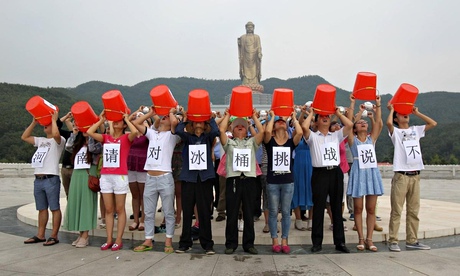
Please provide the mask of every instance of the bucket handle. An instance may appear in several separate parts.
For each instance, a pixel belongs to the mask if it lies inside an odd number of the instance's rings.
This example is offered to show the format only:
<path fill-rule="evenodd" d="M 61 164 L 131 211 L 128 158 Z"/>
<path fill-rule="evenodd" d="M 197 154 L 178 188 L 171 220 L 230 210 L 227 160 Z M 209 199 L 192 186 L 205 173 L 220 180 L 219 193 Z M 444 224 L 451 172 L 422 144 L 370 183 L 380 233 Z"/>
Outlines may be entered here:
<path fill-rule="evenodd" d="M 108 109 L 104 109 L 105 111 L 118 113 L 123 114 L 125 113 L 121 111 Z"/>
<path fill-rule="evenodd" d="M 51 114 L 47 115 L 38 117 L 34 117 L 35 120 L 37 120 L 51 116 L 53 115 Z"/>
<path fill-rule="evenodd" d="M 199 117 L 210 116 L 213 114 L 187 114 L 187 117 Z"/>
<path fill-rule="evenodd" d="M 399 105 L 397 104 L 404 105 L 412 105 L 412 106 L 416 104 L 414 103 L 406 103 L 408 102 L 404 103 L 405 102 L 401 103 L 391 103 L 392 105 L 396 105 L 394 104 Z"/>
<path fill-rule="evenodd" d="M 376 91 L 376 93 L 379 97 L 380 95 L 379 90 L 375 87 L 365 87 L 354 91 L 352 94 L 355 92 L 361 91 L 364 90 L 368 90 L 375 89 Z"/>
<path fill-rule="evenodd" d="M 322 112 L 320 111 L 331 113 L 332 114 L 336 112 L 334 111 L 326 110 L 322 110 L 318 108 L 313 107 L 311 108 L 315 111 L 319 111 Z"/>

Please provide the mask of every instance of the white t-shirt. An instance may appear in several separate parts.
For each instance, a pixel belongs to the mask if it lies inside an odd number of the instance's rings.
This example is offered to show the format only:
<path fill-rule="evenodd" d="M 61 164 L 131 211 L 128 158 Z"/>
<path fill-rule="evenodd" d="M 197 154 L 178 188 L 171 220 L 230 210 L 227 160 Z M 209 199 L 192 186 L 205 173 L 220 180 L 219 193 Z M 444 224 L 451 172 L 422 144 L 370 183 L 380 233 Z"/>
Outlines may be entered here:
<path fill-rule="evenodd" d="M 34 137 L 34 146 L 37 147 L 37 151 L 40 150 L 44 152 L 47 151 L 46 155 L 42 161 L 43 165 L 42 167 L 34 167 L 34 174 L 55 175 L 59 175 L 59 162 L 61 154 L 65 146 L 66 142 L 65 138 L 61 136 L 61 143 L 57 144 L 54 138 L 38 137 Z M 31 163 L 34 163 L 33 159 Z"/>
<path fill-rule="evenodd" d="M 172 172 L 171 163 L 173 152 L 176 145 L 180 140 L 180 137 L 171 133 L 170 131 L 164 131 L 160 132 L 149 128 L 148 127 L 145 135 L 149 140 L 149 145 L 147 151 L 147 159 L 144 168 L 144 170 L 150 171 L 154 170 L 155 171 Z"/>
<path fill-rule="evenodd" d="M 325 149 L 322 148 L 328 143 L 332 143 L 336 145 L 336 149 L 333 153 L 328 155 L 329 160 L 333 159 L 337 162 L 336 166 L 340 165 L 340 156 L 339 145 L 346 137 L 343 136 L 343 128 L 334 132 L 330 132 L 325 136 L 319 131 L 315 132 L 311 131 L 309 137 L 306 141 L 310 148 L 310 152 L 312 161 L 312 167 L 327 167 L 323 163 L 323 158 L 325 154 L 321 152 Z"/>
<path fill-rule="evenodd" d="M 425 125 L 420 126 L 412 126 L 407 129 L 400 129 L 395 126 L 392 136 L 389 132 L 389 135 L 394 146 L 393 171 L 406 171 L 423 170 L 424 166 L 422 158 L 422 154 L 419 141 L 425 136 Z M 418 160 L 418 163 L 408 162 L 409 158 L 413 160 Z"/>

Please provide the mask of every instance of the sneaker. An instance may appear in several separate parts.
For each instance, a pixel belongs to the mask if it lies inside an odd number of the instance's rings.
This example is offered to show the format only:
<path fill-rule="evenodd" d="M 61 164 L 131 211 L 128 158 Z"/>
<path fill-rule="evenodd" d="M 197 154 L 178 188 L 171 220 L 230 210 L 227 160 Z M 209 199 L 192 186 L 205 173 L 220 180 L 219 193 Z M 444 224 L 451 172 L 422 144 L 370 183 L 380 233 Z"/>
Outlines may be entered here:
<path fill-rule="evenodd" d="M 240 219 L 238 222 L 238 230 L 239 232 L 243 232 L 244 228 L 244 224 L 243 220 Z"/>
<path fill-rule="evenodd" d="M 345 224 L 343 228 L 344 228 L 344 231 L 348 231 L 348 228 Z"/>
<path fill-rule="evenodd" d="M 350 214 L 349 220 L 352 221 L 354 221 L 354 214 Z"/>
<path fill-rule="evenodd" d="M 225 254 L 230 255 L 228 254 L 233 254 L 235 250 L 232 248 L 226 248 L 224 252 Z"/>
<path fill-rule="evenodd" d="M 175 250 L 175 253 L 184 253 L 189 251 L 193 248 L 189 247 L 180 247 L 180 248 Z"/>
<path fill-rule="evenodd" d="M 216 219 L 216 222 L 224 221 L 225 220 L 225 216 L 221 215 L 218 215 Z"/>
<path fill-rule="evenodd" d="M 398 244 L 396 243 L 391 243 L 389 246 L 389 250 L 395 252 L 400 252 L 401 250 Z"/>
<path fill-rule="evenodd" d="M 344 222 L 348 220 L 347 219 L 343 217 L 342 218 L 342 219 Z"/>
<path fill-rule="evenodd" d="M 253 247 L 250 248 L 244 251 L 246 252 L 254 255 L 258 254 L 258 251 Z"/>
<path fill-rule="evenodd" d="M 212 249 L 207 249 L 205 253 L 207 255 L 214 255 L 215 253 L 215 251 L 211 248 Z"/>
<path fill-rule="evenodd" d="M 376 216 L 376 221 L 381 221 L 382 219 L 380 216 Z"/>
<path fill-rule="evenodd" d="M 260 220 L 261 219 L 257 216 L 254 216 L 254 222 L 256 222 Z"/>
<path fill-rule="evenodd" d="M 415 243 L 411 244 L 406 242 L 406 248 L 414 249 L 425 250 L 429 250 L 432 248 L 428 246 L 418 242 L 418 241 Z"/>

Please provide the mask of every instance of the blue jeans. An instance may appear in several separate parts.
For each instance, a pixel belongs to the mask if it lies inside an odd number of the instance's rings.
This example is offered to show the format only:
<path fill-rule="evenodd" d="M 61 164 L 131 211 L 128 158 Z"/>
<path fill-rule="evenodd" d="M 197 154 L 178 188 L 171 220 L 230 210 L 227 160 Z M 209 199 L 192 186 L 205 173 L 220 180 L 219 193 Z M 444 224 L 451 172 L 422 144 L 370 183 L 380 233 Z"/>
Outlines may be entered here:
<path fill-rule="evenodd" d="M 267 191 L 269 203 L 269 214 L 268 223 L 270 231 L 271 238 L 277 238 L 277 224 L 278 210 L 281 203 L 281 215 L 282 213 L 281 224 L 282 234 L 281 238 L 286 239 L 288 238 L 291 221 L 290 215 L 291 203 L 293 197 L 294 189 L 294 183 L 280 184 L 272 184 L 268 183 L 267 187 Z"/>

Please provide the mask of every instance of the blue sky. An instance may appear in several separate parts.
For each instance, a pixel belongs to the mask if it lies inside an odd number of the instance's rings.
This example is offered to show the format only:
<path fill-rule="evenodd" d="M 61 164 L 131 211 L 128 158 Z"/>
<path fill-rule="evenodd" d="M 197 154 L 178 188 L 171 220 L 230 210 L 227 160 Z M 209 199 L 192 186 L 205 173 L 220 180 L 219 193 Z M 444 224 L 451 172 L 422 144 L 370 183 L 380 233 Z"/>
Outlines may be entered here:
<path fill-rule="evenodd" d="M 262 79 L 273 77 L 284 79 L 308 75 L 319 75 L 338 87 L 351 91 L 358 71 L 376 72 L 380 94 L 394 94 L 401 83 L 406 82 L 417 86 L 421 92 L 434 91 L 460 92 L 459 66 L 460 62 L 460 15 L 460 1 L 401 0 L 371 1 L 238 1 L 223 0 L 177 1 L 84 1 L 18 0 L 14 1 L 0 1 L 0 31 L 2 38 L 0 45 L 0 82 L 17 83 L 40 86 L 71 87 L 93 80 L 128 85 L 158 77 L 178 77 L 183 76 L 210 79 L 238 79 L 237 37 L 245 33 L 245 24 L 249 21 L 255 22 L 255 33 L 261 36 L 263 57 L 262 64 Z"/>

